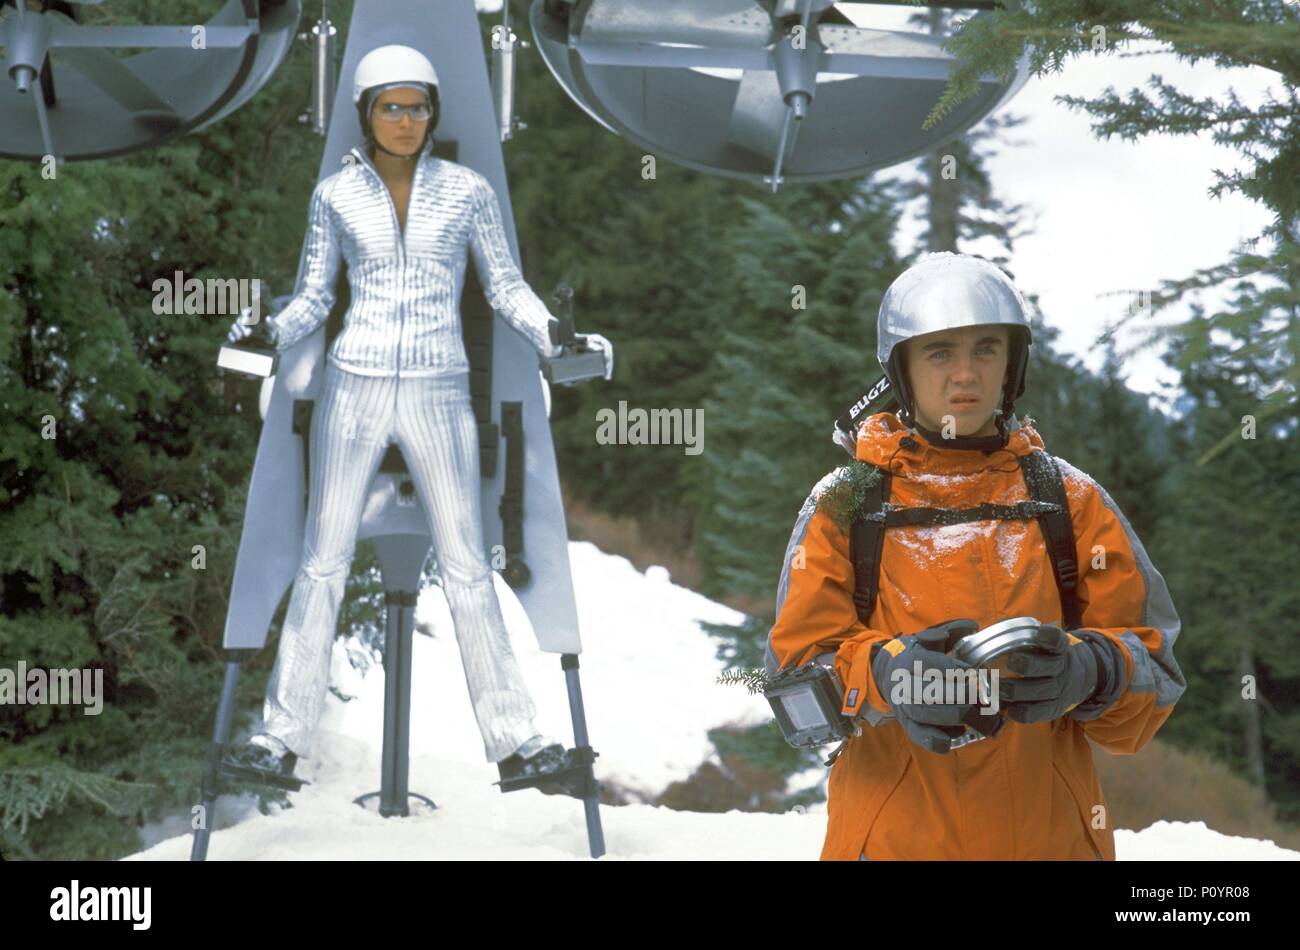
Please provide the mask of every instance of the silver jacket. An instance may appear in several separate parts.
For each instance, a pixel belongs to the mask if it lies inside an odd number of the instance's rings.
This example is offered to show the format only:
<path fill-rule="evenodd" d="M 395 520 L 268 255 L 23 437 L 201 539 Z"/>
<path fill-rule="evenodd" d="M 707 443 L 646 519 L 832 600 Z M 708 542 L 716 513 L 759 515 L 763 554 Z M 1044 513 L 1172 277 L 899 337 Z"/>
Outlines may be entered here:
<path fill-rule="evenodd" d="M 485 177 L 471 168 L 424 153 L 414 170 L 404 235 L 400 228 L 391 195 L 367 153 L 354 147 L 343 169 L 319 182 L 313 193 L 294 294 L 285 308 L 271 318 L 280 351 L 291 346 L 324 324 L 335 301 L 334 289 L 341 258 L 347 260 L 351 299 L 342 330 L 332 343 L 328 359 L 348 371 L 364 375 L 433 376 L 469 372 L 458 311 L 468 249 L 473 251 L 477 273 L 490 305 L 545 357 L 559 352 L 549 339 L 550 311 L 524 280 L 509 249 L 496 193 Z"/>

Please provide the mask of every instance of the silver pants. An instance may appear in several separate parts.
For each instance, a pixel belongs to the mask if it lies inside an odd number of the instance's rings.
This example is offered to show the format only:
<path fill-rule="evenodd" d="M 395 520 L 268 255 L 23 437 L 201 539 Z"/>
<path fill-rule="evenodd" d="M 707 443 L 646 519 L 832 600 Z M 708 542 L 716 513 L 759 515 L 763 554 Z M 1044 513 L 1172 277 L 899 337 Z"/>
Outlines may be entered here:
<path fill-rule="evenodd" d="M 300 756 L 307 757 L 324 701 L 338 614 L 354 554 L 357 533 L 368 490 L 389 441 L 398 443 L 425 509 L 463 663 L 469 693 L 489 762 L 499 762 L 539 733 L 533 726 L 535 708 L 512 648 L 493 584 L 481 530 L 478 432 L 469 397 L 468 374 L 407 378 L 356 375 L 327 362 L 320 396 L 312 416 L 310 444 L 310 489 L 301 563 L 294 585 L 267 691 L 261 732 L 275 737 Z"/>

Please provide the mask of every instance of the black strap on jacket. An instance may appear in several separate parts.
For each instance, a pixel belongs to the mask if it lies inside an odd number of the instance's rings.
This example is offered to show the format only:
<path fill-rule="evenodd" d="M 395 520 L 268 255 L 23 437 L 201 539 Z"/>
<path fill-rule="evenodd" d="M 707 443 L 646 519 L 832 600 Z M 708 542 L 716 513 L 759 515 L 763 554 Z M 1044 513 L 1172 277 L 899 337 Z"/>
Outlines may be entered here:
<path fill-rule="evenodd" d="M 853 597 L 859 619 L 866 625 L 873 613 L 878 591 L 880 565 L 886 524 L 884 520 L 875 520 L 870 514 L 855 521 L 850 529 L 850 557 L 854 565 L 855 575 L 855 585 Z M 889 499 L 892 478 L 889 472 L 880 469 L 880 477 L 875 484 L 867 487 L 862 510 L 874 514 L 883 511 Z"/>
<path fill-rule="evenodd" d="M 1045 452 L 1036 451 L 1018 458 L 1030 500 L 1012 505 L 983 504 L 963 509 L 921 508 L 897 508 L 889 505 L 891 475 L 882 470 L 880 480 L 868 489 L 862 509 L 865 513 L 850 528 L 850 557 L 854 565 L 855 583 L 853 598 L 859 621 L 868 625 L 878 596 L 880 567 L 885 529 L 889 527 L 951 525 L 988 520 L 1037 520 L 1042 531 L 1061 601 L 1063 623 L 1067 629 L 1077 629 L 1081 623 L 1081 610 L 1077 592 L 1078 570 L 1073 531 L 1063 479 L 1053 459 Z"/>
<path fill-rule="evenodd" d="M 1033 500 L 1012 505 L 1003 505 L 988 503 L 964 509 L 928 508 L 924 507 L 904 508 L 893 508 L 867 515 L 866 520 L 881 522 L 887 527 L 908 526 L 947 526 L 986 520 L 1032 520 L 1060 510 L 1056 504 Z"/>
<path fill-rule="evenodd" d="M 1063 478 L 1053 458 L 1045 452 L 1035 451 L 1019 458 L 1023 476 L 1031 499 L 1052 504 L 1056 510 L 1042 515 L 1038 519 L 1046 544 L 1061 600 L 1064 629 L 1077 629 L 1082 623 L 1081 608 L 1078 596 L 1078 584 L 1079 572 L 1074 535 Z"/>

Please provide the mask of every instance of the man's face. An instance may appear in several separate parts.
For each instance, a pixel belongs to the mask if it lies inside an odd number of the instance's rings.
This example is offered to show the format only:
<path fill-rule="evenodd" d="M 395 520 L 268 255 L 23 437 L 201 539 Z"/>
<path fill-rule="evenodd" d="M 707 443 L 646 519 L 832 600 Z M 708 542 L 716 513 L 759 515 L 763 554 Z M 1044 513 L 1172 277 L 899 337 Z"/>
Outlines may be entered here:
<path fill-rule="evenodd" d="M 915 403 L 916 422 L 928 429 L 952 436 L 980 436 L 996 434 L 993 412 L 1001 405 L 1003 385 L 1008 363 L 1009 330 L 1006 326 L 995 325 L 966 327 L 939 331 L 912 338 L 903 342 L 907 378 Z"/>

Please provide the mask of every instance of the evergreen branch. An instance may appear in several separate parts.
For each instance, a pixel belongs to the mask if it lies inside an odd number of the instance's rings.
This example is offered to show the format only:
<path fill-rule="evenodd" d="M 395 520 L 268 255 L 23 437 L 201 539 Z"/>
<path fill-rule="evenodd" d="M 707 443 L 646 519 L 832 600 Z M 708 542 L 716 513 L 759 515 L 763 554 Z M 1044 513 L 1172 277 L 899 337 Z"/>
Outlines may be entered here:
<path fill-rule="evenodd" d="M 1117 53 L 1115 46 L 1121 43 L 1152 42 L 1166 44 L 1178 57 L 1192 61 L 1211 56 L 1220 65 L 1258 66 L 1291 78 L 1300 73 L 1295 24 L 1198 18 L 1181 23 L 1121 10 L 1109 17 L 1099 10 L 1041 3 L 1033 13 L 1023 9 L 999 10 L 968 20 L 942 47 L 954 56 L 948 82 L 921 128 L 932 129 L 957 106 L 979 92 L 981 76 L 989 72 L 1008 82 L 1022 56 L 1029 52 L 1028 70 L 1035 77 L 1062 70 L 1066 56 L 1091 52 L 1097 28 L 1105 30 L 1103 54 Z M 1130 21 L 1138 25 L 1135 31 L 1124 26 Z"/>
<path fill-rule="evenodd" d="M 751 695 L 764 693 L 769 685 L 769 680 L 766 670 L 761 668 L 746 670 L 728 670 L 719 675 L 716 682 L 723 685 L 732 685 L 737 684 L 744 685 Z"/>
<path fill-rule="evenodd" d="M 156 788 L 153 784 L 128 782 L 89 772 L 75 770 L 60 763 L 42 767 L 8 768 L 0 776 L 0 829 L 7 830 L 17 825 L 20 837 L 26 834 L 30 819 L 39 820 L 48 812 L 61 810 L 70 796 L 96 803 L 115 816 L 126 816 L 139 807 Z"/>
<path fill-rule="evenodd" d="M 1290 392 L 1285 388 L 1280 388 L 1258 402 L 1254 409 L 1253 414 L 1257 425 L 1266 419 L 1279 414 L 1284 410 L 1300 404 L 1300 400 L 1294 392 Z M 1242 439 L 1242 433 L 1238 428 L 1232 428 L 1226 433 L 1197 460 L 1196 466 L 1204 466 L 1226 451 L 1231 444 Z"/>
<path fill-rule="evenodd" d="M 817 508 L 830 517 L 843 532 L 847 533 L 852 525 L 860 516 L 866 500 L 867 489 L 877 484 L 881 477 L 881 470 L 859 459 L 851 463 L 835 470 L 829 477 L 829 483 L 824 485 L 817 498 Z"/>
<path fill-rule="evenodd" d="M 5 856 L 6 861 L 16 855 L 25 860 L 35 861 L 40 860 L 40 856 L 33 850 L 21 836 L 14 832 L 7 832 L 0 826 L 0 856 Z"/>
<path fill-rule="evenodd" d="M 1296 63 L 1290 63 L 1291 70 L 1284 69 L 1281 63 L 1260 58 L 1261 54 L 1276 51 L 1280 55 L 1294 54 L 1300 37 L 1300 31 L 1293 26 L 1288 31 L 1285 24 L 1237 23 L 1199 19 L 1181 23 L 1164 20 L 1142 20 L 1154 33 L 1153 39 L 1170 43 L 1180 55 L 1190 55 L 1178 47 L 1183 44 L 1201 52 L 1191 55 L 1192 59 L 1213 55 L 1229 60 L 1238 59 L 1242 65 L 1252 65 L 1287 75 L 1294 75 Z"/>

